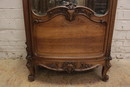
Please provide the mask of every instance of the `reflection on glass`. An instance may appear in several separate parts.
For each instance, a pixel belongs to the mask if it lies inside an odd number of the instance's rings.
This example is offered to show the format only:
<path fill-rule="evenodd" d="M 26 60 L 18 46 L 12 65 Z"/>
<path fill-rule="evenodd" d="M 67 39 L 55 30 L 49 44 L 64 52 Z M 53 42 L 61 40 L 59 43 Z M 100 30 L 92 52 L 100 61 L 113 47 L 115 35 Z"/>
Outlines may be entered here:
<path fill-rule="evenodd" d="M 105 14 L 107 12 L 108 8 L 108 2 L 109 4 L 108 0 L 84 0 L 85 2 L 85 6 L 90 8 L 98 14 Z M 79 1 L 80 1 L 81 0 L 79 0 Z"/>
<path fill-rule="evenodd" d="M 47 10 L 48 10 L 52 8 L 57 6 L 61 6 L 69 4 L 70 2 L 79 6 L 84 6 L 88 7 L 94 11 L 98 14 L 105 14 L 108 9 L 108 0 L 32 0 L 32 4 L 33 10 L 36 14 L 41 15 L 42 15 L 46 14 Z"/>

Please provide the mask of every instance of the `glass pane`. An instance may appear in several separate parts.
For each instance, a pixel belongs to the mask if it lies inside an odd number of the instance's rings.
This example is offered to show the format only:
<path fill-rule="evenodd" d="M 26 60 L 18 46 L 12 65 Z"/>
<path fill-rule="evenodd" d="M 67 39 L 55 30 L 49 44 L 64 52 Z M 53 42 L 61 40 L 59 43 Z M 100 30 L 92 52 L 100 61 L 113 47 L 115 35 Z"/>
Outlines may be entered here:
<path fill-rule="evenodd" d="M 34 12 L 39 15 L 45 15 L 47 11 L 48 10 L 54 7 L 59 6 L 63 6 L 69 4 L 70 2 L 79 6 L 84 6 L 88 7 L 94 11 L 98 14 L 105 14 L 107 12 L 108 8 L 108 0 L 32 0 L 32 7 Z"/>
<path fill-rule="evenodd" d="M 105 14 L 107 12 L 108 8 L 108 4 L 109 2 L 108 1 L 110 0 L 76 0 L 78 1 L 77 5 L 84 6 L 88 7 L 94 11 L 98 14 Z"/>

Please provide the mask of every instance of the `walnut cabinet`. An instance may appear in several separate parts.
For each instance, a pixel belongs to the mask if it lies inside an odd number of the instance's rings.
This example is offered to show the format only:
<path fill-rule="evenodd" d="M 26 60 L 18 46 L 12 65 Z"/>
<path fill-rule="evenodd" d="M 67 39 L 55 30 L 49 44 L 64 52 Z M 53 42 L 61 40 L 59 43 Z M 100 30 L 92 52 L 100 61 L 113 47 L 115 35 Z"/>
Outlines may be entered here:
<path fill-rule="evenodd" d="M 23 0 L 24 15 L 25 21 L 26 36 L 27 52 L 27 68 L 29 69 L 30 73 L 28 77 L 29 81 L 34 81 L 35 77 L 36 67 L 39 66 L 45 67 L 45 68 L 58 71 L 66 71 L 70 73 L 74 71 L 84 71 L 96 68 L 98 66 L 102 66 L 102 79 L 103 81 L 107 81 L 109 77 L 108 78 L 107 72 L 111 66 L 110 64 L 110 60 L 112 59 L 110 55 L 112 38 L 114 24 L 117 1 L 118 0 Z"/>

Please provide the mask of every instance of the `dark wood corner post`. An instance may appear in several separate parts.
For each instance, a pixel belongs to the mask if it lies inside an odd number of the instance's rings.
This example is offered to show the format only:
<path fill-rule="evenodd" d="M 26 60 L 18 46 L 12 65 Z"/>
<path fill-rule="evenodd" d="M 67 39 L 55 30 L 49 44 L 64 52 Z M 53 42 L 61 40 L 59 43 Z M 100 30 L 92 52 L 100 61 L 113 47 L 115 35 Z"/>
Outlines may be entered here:
<path fill-rule="evenodd" d="M 109 31 L 107 32 L 109 32 L 108 37 L 109 37 L 108 40 L 107 46 L 108 50 L 107 48 L 106 53 L 105 62 L 102 68 L 102 79 L 103 81 L 107 81 L 109 79 L 109 75 L 108 77 L 107 73 L 111 66 L 110 60 L 112 60 L 111 55 L 111 46 L 113 34 L 114 25 L 115 21 L 115 18 L 117 6 L 117 1 L 119 0 L 110 0 L 109 7 L 109 14 L 108 23 L 111 23 L 107 25 L 109 25 L 108 28 Z"/>
<path fill-rule="evenodd" d="M 25 27 L 26 33 L 26 37 L 27 41 L 26 39 L 27 43 L 26 41 L 27 49 L 26 47 L 27 54 L 26 58 L 27 60 L 27 64 L 26 65 L 28 69 L 30 72 L 29 77 L 28 75 L 28 79 L 31 81 L 34 81 L 35 77 L 35 67 L 32 60 L 33 60 L 32 55 L 31 41 L 30 37 L 31 38 L 30 28 L 29 30 L 30 26 L 30 20 L 29 13 L 30 15 L 29 11 L 30 13 L 29 6 L 29 0 L 23 0 L 23 4 L 24 16 Z"/>

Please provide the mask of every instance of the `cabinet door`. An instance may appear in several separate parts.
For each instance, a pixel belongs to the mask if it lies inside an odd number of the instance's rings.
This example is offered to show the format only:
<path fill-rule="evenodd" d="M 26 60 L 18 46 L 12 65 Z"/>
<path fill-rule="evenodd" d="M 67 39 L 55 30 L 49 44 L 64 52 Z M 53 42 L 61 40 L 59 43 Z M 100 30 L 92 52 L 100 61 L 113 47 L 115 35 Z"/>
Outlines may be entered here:
<path fill-rule="evenodd" d="M 32 0 L 32 17 L 33 21 L 32 32 L 32 37 L 34 37 L 32 40 L 34 49 L 33 50 L 34 54 L 38 54 L 36 55 L 45 58 L 67 58 L 72 59 L 81 58 L 79 59 L 86 58 L 95 58 L 103 56 L 105 52 L 105 49 L 106 41 L 105 41 L 107 33 L 107 24 L 108 16 L 106 13 L 108 9 L 108 0 Z"/>

